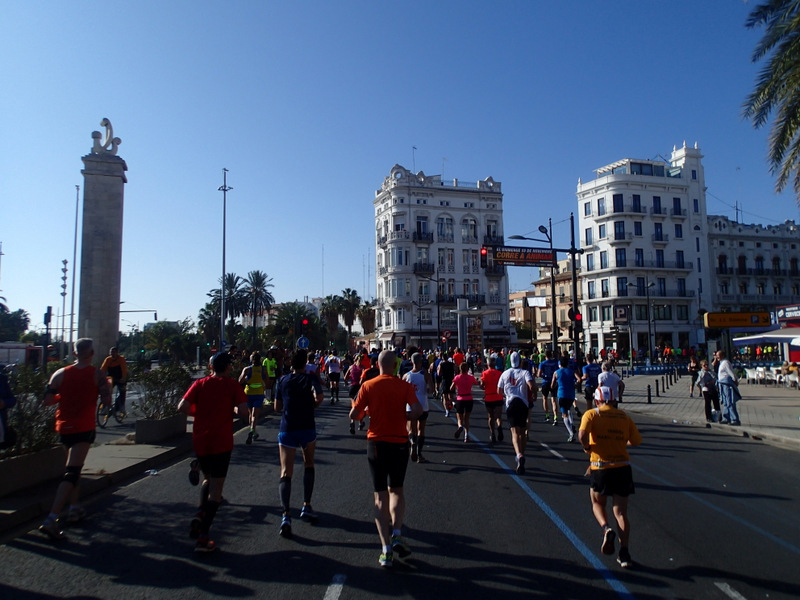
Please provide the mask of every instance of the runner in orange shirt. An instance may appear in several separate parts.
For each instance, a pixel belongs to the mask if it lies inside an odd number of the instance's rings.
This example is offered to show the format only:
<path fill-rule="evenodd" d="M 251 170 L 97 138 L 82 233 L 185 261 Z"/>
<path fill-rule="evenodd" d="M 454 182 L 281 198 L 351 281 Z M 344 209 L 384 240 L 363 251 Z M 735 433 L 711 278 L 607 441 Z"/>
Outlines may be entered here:
<path fill-rule="evenodd" d="M 503 397 L 498 391 L 498 382 L 502 374 L 496 367 L 496 358 L 490 357 L 488 361 L 489 368 L 484 370 L 481 374 L 481 378 L 479 382 L 480 387 L 484 390 L 484 403 L 486 408 L 490 433 L 490 441 L 492 444 L 498 441 L 502 442 L 504 438 L 502 426 L 502 419 Z"/>
<path fill-rule="evenodd" d="M 361 420 L 365 411 L 369 410 L 370 422 L 367 434 L 368 444 L 368 459 L 373 480 L 375 520 L 382 546 L 379 564 L 387 568 L 392 568 L 394 553 L 401 557 L 407 556 L 412 552 L 401 536 L 405 507 L 403 485 L 409 458 L 409 443 L 406 425 L 407 417 L 406 404 L 409 408 L 408 417 L 416 420 L 421 415 L 422 409 L 412 385 L 394 376 L 396 357 L 394 351 L 384 350 L 379 356 L 378 363 L 380 371 L 380 376 L 363 383 L 350 413 L 350 420 Z"/>

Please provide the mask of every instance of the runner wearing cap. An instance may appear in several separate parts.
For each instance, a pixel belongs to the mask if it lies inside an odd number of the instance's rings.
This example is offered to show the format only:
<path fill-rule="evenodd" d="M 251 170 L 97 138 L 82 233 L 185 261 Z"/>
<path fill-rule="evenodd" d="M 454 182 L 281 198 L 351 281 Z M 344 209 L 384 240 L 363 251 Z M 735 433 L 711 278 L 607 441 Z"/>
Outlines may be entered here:
<path fill-rule="evenodd" d="M 521 360 L 518 352 L 513 352 L 510 356 L 511 367 L 502 373 L 497 386 L 497 393 L 504 395 L 507 416 L 512 435 L 512 443 L 515 451 L 516 472 L 519 476 L 525 473 L 525 460 L 526 438 L 525 431 L 530 407 L 535 400 L 538 392 L 534 379 L 529 371 L 520 368 Z"/>

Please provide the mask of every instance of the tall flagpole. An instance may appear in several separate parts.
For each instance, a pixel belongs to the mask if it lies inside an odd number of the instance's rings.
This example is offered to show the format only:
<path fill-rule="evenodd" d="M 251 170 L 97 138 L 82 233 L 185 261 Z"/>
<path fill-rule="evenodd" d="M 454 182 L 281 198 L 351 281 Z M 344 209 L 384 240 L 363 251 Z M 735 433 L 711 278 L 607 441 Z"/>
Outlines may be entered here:
<path fill-rule="evenodd" d="M 227 168 L 223 168 L 223 185 L 217 190 L 223 192 L 223 222 L 222 245 L 222 266 L 221 297 L 220 308 L 221 314 L 220 319 L 221 323 L 220 342 L 220 351 L 224 350 L 225 342 L 224 336 L 225 316 L 225 287 L 226 265 L 226 214 L 227 192 L 234 188 L 227 186 Z"/>

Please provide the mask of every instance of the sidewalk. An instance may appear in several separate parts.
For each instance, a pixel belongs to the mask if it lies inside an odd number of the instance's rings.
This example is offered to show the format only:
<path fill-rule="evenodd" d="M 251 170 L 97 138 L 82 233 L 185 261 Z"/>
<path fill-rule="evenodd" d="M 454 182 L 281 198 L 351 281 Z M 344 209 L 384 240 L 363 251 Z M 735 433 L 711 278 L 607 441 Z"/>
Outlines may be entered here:
<path fill-rule="evenodd" d="M 742 383 L 740 389 L 743 399 L 738 404 L 742 426 L 736 427 L 719 424 L 706 424 L 702 397 L 689 398 L 689 378 L 684 376 L 663 391 L 661 382 L 663 377 L 652 375 L 638 375 L 624 378 L 626 387 L 623 402 L 619 407 L 633 415 L 642 414 L 690 426 L 711 427 L 737 436 L 749 438 L 800 451 L 800 390 L 781 387 Z M 90 450 L 81 480 L 82 498 L 131 480 L 147 472 L 189 454 L 192 448 L 191 433 L 187 434 L 162 445 L 137 445 L 122 437 L 113 442 L 94 447 Z M 58 480 L 0 498 L 0 535 L 42 517 L 49 511 Z M 651 402 L 647 400 L 647 385 L 651 385 Z M 659 397 L 655 396 L 656 380 L 659 385 Z M 584 406 L 580 397 L 579 405 Z"/>
<path fill-rule="evenodd" d="M 793 449 L 800 450 L 800 391 L 782 386 L 740 383 L 741 400 L 737 405 L 742 425 L 737 427 L 715 423 L 706 424 L 703 400 L 695 389 L 695 398 L 689 397 L 690 378 L 684 375 L 665 390 L 662 386 L 662 377 L 654 375 L 636 375 L 624 379 L 625 386 L 624 401 L 619 407 L 632 414 L 650 415 L 684 424 L 704 427 L 708 426 L 738 435 Z M 647 400 L 647 385 L 651 386 L 651 404 Z M 656 397 L 656 381 L 658 381 L 659 397 Z"/>

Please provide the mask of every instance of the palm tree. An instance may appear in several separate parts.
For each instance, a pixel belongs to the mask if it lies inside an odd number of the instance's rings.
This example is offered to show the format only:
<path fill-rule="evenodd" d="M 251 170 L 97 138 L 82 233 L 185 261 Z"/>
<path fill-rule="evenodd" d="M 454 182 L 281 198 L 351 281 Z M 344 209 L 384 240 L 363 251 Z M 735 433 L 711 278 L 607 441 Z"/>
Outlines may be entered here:
<path fill-rule="evenodd" d="M 208 343 L 212 343 L 219 338 L 219 328 L 220 324 L 219 309 L 219 303 L 212 301 L 205 304 L 205 307 L 201 309 L 198 315 L 198 328 L 204 339 Z"/>
<path fill-rule="evenodd" d="M 235 323 L 235 319 L 244 313 L 247 308 L 246 299 L 243 292 L 243 281 L 241 277 L 233 273 L 227 273 L 224 278 L 225 300 L 224 304 L 225 312 L 225 317 L 228 321 L 226 328 L 226 333 L 232 335 L 226 335 L 226 339 L 233 339 L 233 331 Z M 220 288 L 210 290 L 208 294 L 212 301 L 216 301 L 218 307 L 221 300 L 220 295 L 221 295 Z"/>
<path fill-rule="evenodd" d="M 252 349 L 256 348 L 257 342 L 256 319 L 260 316 L 269 311 L 274 302 L 274 298 L 268 288 L 274 287 L 271 281 L 267 274 L 259 270 L 249 272 L 243 286 L 243 293 L 247 302 L 247 310 L 251 313 L 253 325 L 252 340 Z"/>
<path fill-rule="evenodd" d="M 755 128 L 763 127 L 774 112 L 775 116 L 769 138 L 769 161 L 771 174 L 777 175 L 776 192 L 781 192 L 792 178 L 795 196 L 800 203 L 800 7 L 795 0 L 766 0 L 757 6 L 750 14 L 746 22 L 748 28 L 765 27 L 764 35 L 753 51 L 752 59 L 754 63 L 768 57 L 768 62 L 762 69 L 756 81 L 756 87 L 744 104 L 744 116 L 752 121 Z"/>
<path fill-rule="evenodd" d="M 361 299 L 357 292 L 349 288 L 342 290 L 341 313 L 348 332 L 348 346 L 352 335 L 352 326 L 355 320 L 356 312 L 361 304 Z"/>
<path fill-rule="evenodd" d="M 338 330 L 339 318 L 341 311 L 341 306 L 342 298 L 337 295 L 329 295 L 324 299 L 320 309 L 320 315 L 325 320 L 329 337 L 331 341 L 334 341 Z"/>
<path fill-rule="evenodd" d="M 356 310 L 356 316 L 361 323 L 364 334 L 372 333 L 375 329 L 375 307 L 369 302 L 365 302 Z"/>

